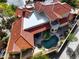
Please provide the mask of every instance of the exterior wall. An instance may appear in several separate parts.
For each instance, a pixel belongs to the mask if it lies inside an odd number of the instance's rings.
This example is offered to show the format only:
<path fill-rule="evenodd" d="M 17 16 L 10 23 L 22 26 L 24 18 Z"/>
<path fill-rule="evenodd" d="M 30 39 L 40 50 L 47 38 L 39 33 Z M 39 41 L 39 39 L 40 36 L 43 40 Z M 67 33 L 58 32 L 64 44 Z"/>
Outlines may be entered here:
<path fill-rule="evenodd" d="M 67 19 L 68 17 L 61 19 L 59 19 L 59 23 L 62 24 L 67 22 L 69 20 Z"/>
<path fill-rule="evenodd" d="M 69 21 L 73 20 L 76 15 L 74 14 L 69 14 L 68 19 Z"/>

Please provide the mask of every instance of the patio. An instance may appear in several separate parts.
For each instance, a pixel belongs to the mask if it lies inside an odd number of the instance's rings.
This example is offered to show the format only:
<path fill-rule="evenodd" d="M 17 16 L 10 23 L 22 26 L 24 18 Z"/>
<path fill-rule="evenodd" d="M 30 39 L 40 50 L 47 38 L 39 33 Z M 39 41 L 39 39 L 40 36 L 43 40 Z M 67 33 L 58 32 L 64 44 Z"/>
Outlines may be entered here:
<path fill-rule="evenodd" d="M 56 42 L 56 39 L 57 39 L 57 41 L 59 41 L 59 38 L 56 35 L 51 35 L 51 33 L 50 33 L 50 29 L 40 33 L 38 33 L 34 35 L 34 38 L 35 38 L 34 40 L 35 40 L 35 46 L 37 46 L 38 48 L 41 48 L 41 47 L 49 47 L 47 46 L 49 44 L 50 45 L 50 49 L 53 46 L 58 45 L 54 43 L 58 43 L 58 42 Z M 52 46 L 51 46 L 52 43 Z M 51 41 L 51 40 L 53 40 Z M 50 44 L 49 43 L 50 43 Z M 54 45 L 55 44 L 55 45 Z M 48 48 L 49 49 L 49 48 Z"/>
<path fill-rule="evenodd" d="M 44 54 L 46 54 L 52 51 L 52 50 L 56 50 L 57 48 L 58 43 L 59 39 L 58 37 L 54 35 L 52 36 L 51 37 L 50 28 L 49 30 L 39 33 L 35 35 L 35 44 L 34 55 L 38 54 L 39 51 L 39 53 L 42 52 Z"/>
<path fill-rule="evenodd" d="M 37 40 L 37 43 L 36 48 L 37 46 L 36 50 L 37 50 L 44 53 L 45 54 L 55 51 L 59 51 L 64 43 L 65 43 L 66 38 L 71 31 L 72 31 L 73 27 L 69 27 L 69 24 L 68 25 L 67 25 L 63 27 L 59 27 L 57 31 L 56 29 L 55 33 L 53 30 L 52 34 L 49 29 L 50 34 L 47 34 L 48 38 L 48 39 L 44 37 L 47 35 L 43 36 L 43 33 L 41 33 L 40 37 L 38 37 L 40 35 L 37 36 L 35 36 L 39 38 L 35 39 Z M 42 41 L 47 40 L 50 38 L 51 35 L 55 35 L 59 38 L 59 42 L 58 40 L 57 45 L 52 47 L 48 49 L 46 48 L 42 45 Z M 71 22 L 73 23 L 69 23 L 72 25 L 75 25 L 75 22 Z M 39 47 L 37 47 L 38 44 Z M 48 35 L 49 35 L 49 36 L 48 37 Z M 48 44 L 47 43 L 47 45 L 48 45 Z"/>

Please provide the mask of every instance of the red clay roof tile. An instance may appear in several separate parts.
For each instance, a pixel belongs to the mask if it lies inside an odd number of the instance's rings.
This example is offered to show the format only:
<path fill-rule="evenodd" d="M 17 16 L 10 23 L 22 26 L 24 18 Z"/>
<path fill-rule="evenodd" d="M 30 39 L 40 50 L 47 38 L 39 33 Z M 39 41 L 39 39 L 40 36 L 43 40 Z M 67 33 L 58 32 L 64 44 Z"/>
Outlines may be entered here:
<path fill-rule="evenodd" d="M 22 23 L 21 19 L 14 22 L 16 23 L 13 24 L 11 36 L 10 40 L 8 42 L 8 47 L 7 45 L 8 52 L 20 52 L 20 50 L 24 49 L 33 48 L 34 46 L 34 34 L 41 32 L 45 30 L 49 29 L 50 26 L 47 24 L 45 24 L 41 26 L 35 28 L 29 31 L 24 31 L 21 26 L 23 25 L 21 25 Z M 16 45 L 15 47 L 13 46 Z M 18 26 L 18 24 L 19 24 L 19 25 Z M 16 28 L 17 28 L 17 29 L 16 30 Z M 15 34 L 17 35 L 14 35 Z"/>
<path fill-rule="evenodd" d="M 55 12 L 61 16 L 62 16 L 67 13 L 69 13 L 69 10 L 63 7 L 63 5 L 59 3 L 58 3 L 54 5 L 53 10 Z"/>
<path fill-rule="evenodd" d="M 47 5 L 45 5 L 39 2 L 38 1 L 35 5 L 35 7 L 36 11 L 41 12 L 41 11 L 44 12 L 49 19 L 49 20 L 53 20 L 53 21 L 60 18 L 63 18 L 63 14 L 64 15 L 68 13 L 70 13 L 70 9 L 71 9 L 68 5 L 64 4 L 58 3 Z"/>
<path fill-rule="evenodd" d="M 33 5 L 35 5 L 35 10 L 38 12 L 42 12 L 43 10 L 43 5 L 39 2 L 37 2 Z"/>
<path fill-rule="evenodd" d="M 26 32 L 24 33 L 23 31 L 24 35 L 23 33 L 24 36 L 22 36 L 21 31 L 21 22 L 22 24 L 21 18 L 20 20 L 16 20 L 13 25 L 11 35 L 10 41 L 9 39 L 7 48 L 8 52 L 16 52 L 17 50 L 16 49 L 20 50 L 25 49 L 32 48 L 34 46 L 34 42 L 32 36 L 30 35 L 31 36 L 27 36 L 29 34 Z M 17 46 L 16 45 L 14 49 L 14 47 L 15 43 Z M 25 35 L 26 34 L 26 37 L 24 37 Z M 28 42 L 29 41 L 31 42 Z M 18 47 L 18 48 L 17 49 L 17 47 Z M 18 50 L 18 52 L 19 52 L 19 51 Z"/>
<path fill-rule="evenodd" d="M 73 7 L 66 3 L 63 4 L 63 5 L 66 9 L 71 10 Z"/>
<path fill-rule="evenodd" d="M 14 40 L 15 41 L 20 37 L 19 33 L 21 32 L 20 28 L 21 30 L 21 23 L 20 25 L 21 21 L 22 20 L 17 20 L 13 23 L 11 33 L 12 36 L 11 36 Z"/>
<path fill-rule="evenodd" d="M 25 40 L 29 43 L 30 46 L 34 47 L 34 39 L 33 34 L 27 31 L 23 31 L 22 29 L 21 34 L 21 35 L 24 39 Z"/>
<path fill-rule="evenodd" d="M 55 15 L 53 9 L 52 11 L 52 6 L 45 6 L 44 11 L 44 12 L 49 19 L 50 20 L 51 19 L 52 20 L 56 20 L 58 17 Z"/>
<path fill-rule="evenodd" d="M 33 48 L 32 47 L 25 39 L 26 38 L 20 37 L 16 42 L 17 46 L 22 50 L 23 49 Z"/>
<path fill-rule="evenodd" d="M 20 48 L 15 44 L 13 44 L 13 48 L 11 52 L 9 53 L 13 52 L 15 53 L 18 52 L 16 53 L 21 52 Z"/>

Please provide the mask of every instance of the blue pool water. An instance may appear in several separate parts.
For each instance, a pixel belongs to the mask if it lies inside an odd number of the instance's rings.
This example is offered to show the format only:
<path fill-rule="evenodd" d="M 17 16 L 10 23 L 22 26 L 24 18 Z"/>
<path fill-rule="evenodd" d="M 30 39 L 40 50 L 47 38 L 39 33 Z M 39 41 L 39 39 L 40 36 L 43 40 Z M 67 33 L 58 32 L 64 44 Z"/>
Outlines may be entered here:
<path fill-rule="evenodd" d="M 47 40 L 43 40 L 42 43 L 43 46 L 48 49 L 52 47 L 55 47 L 57 44 L 59 40 L 59 38 L 55 35 L 53 36 L 52 36 Z"/>

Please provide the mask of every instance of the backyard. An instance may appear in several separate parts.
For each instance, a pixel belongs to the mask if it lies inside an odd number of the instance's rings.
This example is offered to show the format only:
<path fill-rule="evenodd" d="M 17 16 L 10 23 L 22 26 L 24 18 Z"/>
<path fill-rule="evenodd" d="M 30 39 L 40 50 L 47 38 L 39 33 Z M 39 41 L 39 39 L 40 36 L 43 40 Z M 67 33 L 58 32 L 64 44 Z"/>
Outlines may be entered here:
<path fill-rule="evenodd" d="M 54 51 L 58 51 L 56 52 L 60 51 L 63 45 L 67 39 L 66 39 L 75 27 L 76 21 L 74 20 L 72 21 L 67 25 L 63 27 L 58 28 L 58 29 L 55 33 L 55 34 L 50 32 L 50 29 L 43 32 L 39 33 L 35 35 L 35 45 L 36 45 L 35 49 L 35 53 L 33 54 L 36 54 L 40 52 L 43 52 L 43 54 L 47 54 Z M 36 50 L 37 50 L 37 51 L 36 52 Z"/>

